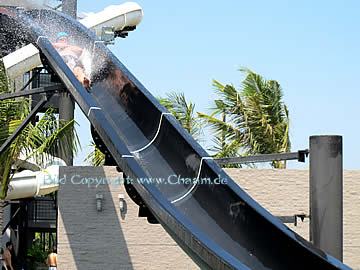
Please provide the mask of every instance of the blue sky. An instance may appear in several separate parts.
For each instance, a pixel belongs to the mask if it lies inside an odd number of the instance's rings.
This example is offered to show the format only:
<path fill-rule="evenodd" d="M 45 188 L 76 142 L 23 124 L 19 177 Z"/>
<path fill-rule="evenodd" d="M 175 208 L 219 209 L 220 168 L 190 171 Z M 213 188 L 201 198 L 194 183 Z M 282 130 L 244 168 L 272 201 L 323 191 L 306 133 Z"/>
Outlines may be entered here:
<path fill-rule="evenodd" d="M 358 123 L 360 112 L 358 84 L 360 56 L 359 52 L 360 44 L 359 28 L 360 22 L 360 1 L 264 1 L 241 1 L 237 0 L 219 1 L 136 1 L 144 8 L 144 18 L 137 30 L 124 39 L 118 39 L 110 49 L 156 97 L 174 90 L 184 92 L 187 98 L 195 103 L 197 111 L 208 112 L 215 97 L 211 82 L 214 79 L 239 86 L 243 77 L 237 70 L 241 67 L 247 67 L 269 79 L 275 79 L 281 83 L 284 94 L 284 99 L 290 110 L 292 151 L 307 148 L 309 135 L 328 134 L 344 135 L 344 169 L 360 169 L 360 163 L 358 157 L 360 143 L 357 134 L 360 130 Z M 83 150 L 75 160 L 75 164 L 82 164 L 91 140 L 90 133 L 84 117 L 78 110 L 75 118 L 81 125 L 79 129 Z M 92 1 L 78 0 L 78 12 L 96 12 L 109 5 L 123 3 L 112 0 Z M 290 167 L 301 168 L 308 166 L 291 162 Z"/>

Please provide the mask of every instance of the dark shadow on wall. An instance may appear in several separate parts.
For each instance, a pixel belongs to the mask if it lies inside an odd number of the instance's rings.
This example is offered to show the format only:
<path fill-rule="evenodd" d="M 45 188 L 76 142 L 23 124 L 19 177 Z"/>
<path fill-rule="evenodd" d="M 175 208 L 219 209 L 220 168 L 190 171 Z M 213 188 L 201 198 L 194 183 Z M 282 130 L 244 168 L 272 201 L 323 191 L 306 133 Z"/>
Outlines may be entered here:
<path fill-rule="evenodd" d="M 72 269 L 83 270 L 88 269 L 92 270 L 107 269 L 111 270 L 128 269 L 133 269 L 126 242 L 119 219 L 120 215 L 118 194 L 121 192 L 119 185 L 110 185 L 102 183 L 96 187 L 96 183 L 88 185 L 85 180 L 94 181 L 93 179 L 113 179 L 122 175 L 114 173 L 115 169 L 110 169 L 111 175 L 106 176 L 103 167 L 61 167 L 60 174 L 60 179 L 67 181 L 60 184 L 60 188 L 58 194 L 59 213 L 58 218 L 58 245 L 59 269 L 74 270 Z M 97 194 L 102 195 L 102 210 L 98 212 L 96 197 Z M 75 265 L 69 265 L 68 259 L 73 257 L 75 261 Z"/>

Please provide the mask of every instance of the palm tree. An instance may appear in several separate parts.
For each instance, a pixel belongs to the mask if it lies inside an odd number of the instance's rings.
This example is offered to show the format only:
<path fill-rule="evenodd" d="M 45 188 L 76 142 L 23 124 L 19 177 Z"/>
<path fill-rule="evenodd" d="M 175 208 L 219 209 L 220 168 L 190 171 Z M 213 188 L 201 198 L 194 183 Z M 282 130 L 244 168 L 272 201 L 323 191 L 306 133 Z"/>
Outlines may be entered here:
<path fill-rule="evenodd" d="M 160 103 L 169 110 L 169 112 L 173 114 L 183 127 L 185 129 L 196 139 L 199 140 L 202 134 L 202 126 L 200 120 L 195 113 L 195 104 L 186 100 L 184 93 L 180 93 L 172 92 L 173 93 L 167 94 L 165 98 L 159 98 Z"/>
<path fill-rule="evenodd" d="M 245 74 L 245 78 L 242 83 L 241 89 L 237 90 L 233 85 L 225 85 L 215 80 L 213 82 L 214 87 L 221 99 L 215 101 L 215 106 L 211 115 L 199 113 L 199 117 L 203 119 L 213 128 L 217 140 L 215 150 L 217 150 L 216 157 L 232 156 L 237 154 L 248 155 L 286 152 L 290 152 L 289 125 L 289 113 L 287 108 L 282 99 L 283 96 L 281 86 L 277 81 L 271 80 L 266 80 L 261 76 L 248 69 L 240 70 Z M 286 168 L 286 162 L 273 162 L 272 166 L 276 168 Z"/>
<path fill-rule="evenodd" d="M 53 109 L 48 109 L 40 119 L 36 125 L 30 123 L 20 134 L 0 157 L 0 180 L 1 184 L 0 197 L 5 199 L 9 182 L 12 176 L 12 168 L 15 163 L 19 165 L 19 156 L 25 156 L 24 162 L 30 157 L 36 159 L 41 166 L 45 158 L 51 156 L 55 156 L 61 151 L 70 151 L 76 153 L 80 145 L 80 143 L 74 127 L 75 121 L 66 122 L 57 120 Z M 2 145 L 6 140 L 16 129 L 22 122 L 30 112 L 30 100 L 27 98 L 19 98 L 15 99 L 0 101 L 0 145 Z M 0 93 L 10 92 L 3 65 L 0 61 Z M 63 145 L 60 141 L 65 142 Z"/>

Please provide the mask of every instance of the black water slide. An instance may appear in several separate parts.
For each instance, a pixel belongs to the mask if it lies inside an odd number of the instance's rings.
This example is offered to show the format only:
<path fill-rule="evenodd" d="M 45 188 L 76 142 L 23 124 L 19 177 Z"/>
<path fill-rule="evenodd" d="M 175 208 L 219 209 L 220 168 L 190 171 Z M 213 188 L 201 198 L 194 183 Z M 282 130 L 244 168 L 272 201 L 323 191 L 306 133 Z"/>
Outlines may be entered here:
<path fill-rule="evenodd" d="M 119 167 L 124 171 L 147 207 L 166 230 L 200 267 L 206 269 L 350 269 L 339 261 L 318 249 L 284 225 L 256 202 L 237 185 L 231 179 L 185 130 L 181 127 L 177 121 L 100 41 L 91 32 L 76 21 L 60 13 L 48 10 L 24 11 L 13 9 L 9 14 L 12 22 L 22 29 L 23 36 L 40 50 L 44 65 L 56 73 L 94 127 Z M 88 51 L 92 59 L 91 77 L 93 84 L 91 90 L 87 91 L 77 79 L 54 48 L 51 43 L 58 31 L 67 31 L 73 38 L 75 43 Z M 172 256 L 165 251 L 164 256 Z"/>

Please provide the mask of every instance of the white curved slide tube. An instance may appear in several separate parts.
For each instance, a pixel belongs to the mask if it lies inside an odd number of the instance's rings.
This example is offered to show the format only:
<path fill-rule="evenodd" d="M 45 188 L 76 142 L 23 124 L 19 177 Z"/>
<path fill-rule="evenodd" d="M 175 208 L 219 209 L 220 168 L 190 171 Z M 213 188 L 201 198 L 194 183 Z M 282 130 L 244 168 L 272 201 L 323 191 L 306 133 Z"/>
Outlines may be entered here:
<path fill-rule="evenodd" d="M 101 36 L 102 28 L 105 27 L 113 27 L 117 31 L 122 30 L 126 27 L 130 27 L 137 26 L 141 21 L 143 17 L 143 11 L 140 5 L 136 3 L 132 2 L 128 2 L 120 5 L 113 5 L 106 7 L 103 11 L 96 13 L 90 14 L 79 22 L 88 28 L 94 30 L 97 36 Z"/>
<path fill-rule="evenodd" d="M 4 57 L 3 61 L 5 69 L 6 69 L 7 75 L 10 79 L 14 79 L 35 68 L 41 65 L 40 55 L 38 50 L 33 44 L 29 44 Z"/>
<path fill-rule="evenodd" d="M 0 6 L 12 6 L 30 8 L 39 8 L 44 7 L 47 1 L 45 0 L 1 0 L 0 2 Z"/>
<path fill-rule="evenodd" d="M 14 175 L 14 176 L 10 182 L 6 200 L 13 200 L 32 197 L 37 196 L 46 195 L 58 190 L 59 186 L 59 165 L 52 165 L 43 170 L 37 172 L 33 172 L 28 170 L 23 171 Z"/>

